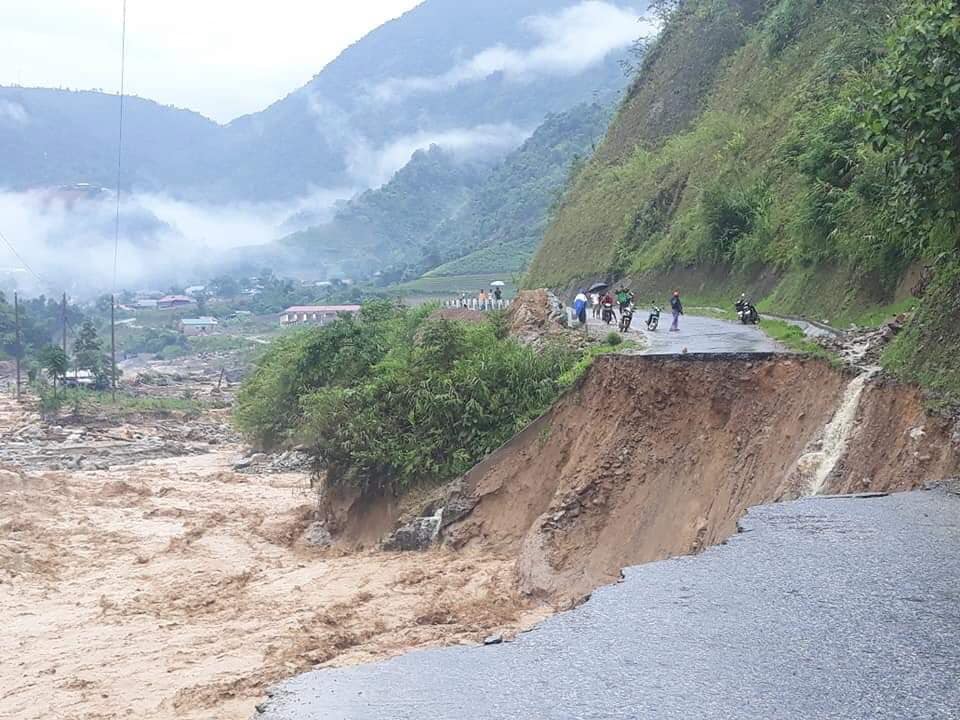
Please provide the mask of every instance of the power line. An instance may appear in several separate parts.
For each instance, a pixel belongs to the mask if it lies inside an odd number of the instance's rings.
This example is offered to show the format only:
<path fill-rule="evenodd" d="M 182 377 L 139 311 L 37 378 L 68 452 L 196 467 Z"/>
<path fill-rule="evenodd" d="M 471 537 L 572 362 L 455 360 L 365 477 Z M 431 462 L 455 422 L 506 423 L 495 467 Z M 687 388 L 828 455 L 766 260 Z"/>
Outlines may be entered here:
<path fill-rule="evenodd" d="M 0 238 L 14 256 L 27 271 L 42 285 L 46 284 L 37 272 L 36 273 L 20 254 L 15 247 L 6 237 L 1 231 L 0 233 Z"/>
<path fill-rule="evenodd" d="M 127 0 L 123 0 L 120 85 L 119 106 L 119 128 L 117 170 L 116 196 L 115 240 L 112 289 L 115 295 L 117 281 L 119 257 L 121 199 L 121 180 L 123 148 L 124 110 L 125 82 L 126 34 L 127 24 Z"/>

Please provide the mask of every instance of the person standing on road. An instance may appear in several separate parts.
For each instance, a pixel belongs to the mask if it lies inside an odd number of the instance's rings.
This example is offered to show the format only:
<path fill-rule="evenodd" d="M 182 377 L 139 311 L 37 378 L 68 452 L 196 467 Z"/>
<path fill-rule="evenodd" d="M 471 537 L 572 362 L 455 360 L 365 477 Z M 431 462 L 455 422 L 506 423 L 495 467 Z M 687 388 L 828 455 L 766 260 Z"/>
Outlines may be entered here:
<path fill-rule="evenodd" d="M 485 290 L 481 289 L 479 293 L 479 309 L 484 312 L 487 308 L 487 294 Z"/>
<path fill-rule="evenodd" d="M 679 317 L 684 314 L 684 312 L 679 291 L 675 291 L 671 299 L 671 308 L 673 316 L 673 322 L 670 331 L 674 332 L 679 331 Z"/>
<path fill-rule="evenodd" d="M 592 292 L 589 297 L 592 309 L 592 314 L 595 319 L 600 317 L 601 301 L 601 295 L 597 292 Z"/>
<path fill-rule="evenodd" d="M 585 292 L 582 289 L 577 295 L 574 302 L 574 309 L 577 319 L 581 326 L 586 327 L 587 321 L 587 307 L 589 301 Z"/>

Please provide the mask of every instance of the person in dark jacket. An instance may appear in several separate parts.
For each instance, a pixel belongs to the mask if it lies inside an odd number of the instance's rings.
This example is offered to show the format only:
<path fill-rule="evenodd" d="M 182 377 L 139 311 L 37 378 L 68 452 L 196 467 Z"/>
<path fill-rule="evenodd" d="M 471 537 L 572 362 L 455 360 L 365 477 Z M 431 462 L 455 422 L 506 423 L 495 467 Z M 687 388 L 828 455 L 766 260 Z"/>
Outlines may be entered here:
<path fill-rule="evenodd" d="M 673 322 L 670 331 L 679 331 L 679 317 L 684 314 L 684 313 L 679 291 L 675 291 L 670 301 L 673 318 Z"/>

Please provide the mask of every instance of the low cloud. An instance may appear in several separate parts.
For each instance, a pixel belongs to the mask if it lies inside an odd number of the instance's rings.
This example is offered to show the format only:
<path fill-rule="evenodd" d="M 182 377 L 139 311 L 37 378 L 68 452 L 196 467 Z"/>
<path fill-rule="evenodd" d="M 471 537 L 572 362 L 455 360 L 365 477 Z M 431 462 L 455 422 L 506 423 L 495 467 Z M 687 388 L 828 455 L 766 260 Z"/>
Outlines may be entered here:
<path fill-rule="evenodd" d="M 354 128 L 347 113 L 337 105 L 326 100 L 317 93 L 309 98 L 309 108 L 315 118 L 318 130 L 329 144 L 343 148 L 347 173 L 357 188 L 377 188 L 388 182 L 393 175 L 408 163 L 415 152 L 436 145 L 458 157 L 468 160 L 481 156 L 495 156 L 505 154 L 520 145 L 531 134 L 532 129 L 519 127 L 511 123 L 485 124 L 469 127 L 422 130 L 397 137 L 381 144 L 375 143 Z"/>
<path fill-rule="evenodd" d="M 319 191 L 289 203 L 217 205 L 192 204 L 157 195 L 124 196 L 122 204 L 117 285 L 121 289 L 165 289 L 171 285 L 201 282 L 218 272 L 232 249 L 269 243 L 283 235 L 282 224 L 293 214 L 307 212 L 318 218 L 328 217 L 335 201 L 348 196 L 353 190 Z M 0 193 L 0 228 L 32 270 L 41 276 L 40 282 L 23 270 L 20 262 L 4 245 L 0 245 L 0 286 L 15 287 L 30 293 L 66 291 L 77 297 L 90 297 L 113 289 L 116 196 L 106 191 L 85 194 L 51 190 Z"/>
<path fill-rule="evenodd" d="M 21 104 L 7 100 L 0 100 L 0 122 L 10 122 L 16 125 L 25 125 L 29 123 L 30 118 L 26 110 Z"/>
<path fill-rule="evenodd" d="M 424 131 L 400 137 L 381 147 L 373 148 L 367 143 L 359 143 L 350 148 L 347 158 L 348 169 L 352 177 L 372 187 L 382 186 L 399 170 L 407 164 L 415 152 L 436 145 L 458 158 L 465 160 L 502 155 L 519 146 L 530 134 L 529 130 L 522 129 L 510 123 L 490 125 L 480 125 L 469 128 L 456 128 L 440 131 Z"/>
<path fill-rule="evenodd" d="M 511 81 L 520 82 L 543 76 L 574 76 L 601 62 L 611 53 L 629 47 L 638 37 L 652 35 L 659 29 L 655 21 L 642 19 L 636 10 L 599 0 L 586 0 L 563 10 L 557 14 L 532 16 L 523 21 L 524 25 L 539 41 L 530 49 L 517 49 L 499 45 L 484 50 L 440 75 L 396 78 L 385 81 L 372 89 L 371 97 L 380 102 L 397 101 L 414 94 L 442 92 L 498 74 Z"/>

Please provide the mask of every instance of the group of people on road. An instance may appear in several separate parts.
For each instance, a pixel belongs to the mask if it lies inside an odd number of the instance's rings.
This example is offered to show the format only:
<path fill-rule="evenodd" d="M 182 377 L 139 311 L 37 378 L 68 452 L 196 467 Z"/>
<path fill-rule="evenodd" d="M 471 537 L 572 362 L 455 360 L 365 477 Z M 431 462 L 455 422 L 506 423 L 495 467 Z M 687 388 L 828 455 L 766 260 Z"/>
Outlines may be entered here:
<path fill-rule="evenodd" d="M 581 289 L 576 296 L 573 305 L 574 313 L 578 321 L 582 326 L 586 326 L 588 308 L 592 309 L 593 318 L 608 320 L 604 316 L 605 309 L 611 313 L 612 319 L 616 319 L 615 306 L 619 308 L 621 316 L 632 306 L 635 296 L 634 292 L 626 286 L 622 286 L 613 293 L 607 289 L 591 292 Z M 673 320 L 670 331 L 675 332 L 679 331 L 679 319 L 684 313 L 683 306 L 679 290 L 674 290 L 670 303 Z"/>
<path fill-rule="evenodd" d="M 503 296 L 502 288 L 498 286 L 488 293 L 485 289 L 481 289 L 476 298 L 476 308 L 482 311 L 491 310 L 501 307 Z M 471 300 L 465 291 L 460 295 L 459 302 L 461 308 L 468 308 L 471 304 Z"/>

